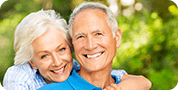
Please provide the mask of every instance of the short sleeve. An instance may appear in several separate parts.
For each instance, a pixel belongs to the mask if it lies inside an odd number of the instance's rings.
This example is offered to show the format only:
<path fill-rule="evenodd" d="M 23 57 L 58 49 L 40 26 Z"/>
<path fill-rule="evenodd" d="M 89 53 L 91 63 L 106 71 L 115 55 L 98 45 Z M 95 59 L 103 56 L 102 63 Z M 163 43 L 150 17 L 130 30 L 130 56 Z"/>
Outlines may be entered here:
<path fill-rule="evenodd" d="M 26 85 L 23 83 L 19 83 L 13 82 L 11 81 L 10 83 L 6 83 L 4 84 L 4 88 L 7 90 L 29 90 L 27 85 Z"/>
<path fill-rule="evenodd" d="M 35 90 L 35 87 L 33 83 L 32 84 L 33 80 L 32 82 L 33 79 L 31 77 L 33 76 L 29 73 L 26 73 L 20 66 L 13 66 L 9 68 L 8 69 L 5 74 L 3 81 L 3 87 L 8 90 Z M 27 68 L 24 69 L 28 70 Z"/>
<path fill-rule="evenodd" d="M 28 85 L 25 85 L 25 82 L 22 81 L 24 80 L 20 81 L 22 80 L 17 77 L 22 77 L 27 75 L 22 74 L 23 72 L 22 73 L 21 70 L 17 69 L 17 68 L 13 66 L 9 68 L 8 69 L 5 74 L 3 81 L 3 87 L 8 90 L 28 90 Z M 20 74 L 19 72 L 20 72 L 21 72 Z"/>
<path fill-rule="evenodd" d="M 124 74 L 126 74 L 128 73 L 124 70 L 111 70 L 111 75 L 113 75 L 117 76 L 117 77 L 120 82 Z"/>

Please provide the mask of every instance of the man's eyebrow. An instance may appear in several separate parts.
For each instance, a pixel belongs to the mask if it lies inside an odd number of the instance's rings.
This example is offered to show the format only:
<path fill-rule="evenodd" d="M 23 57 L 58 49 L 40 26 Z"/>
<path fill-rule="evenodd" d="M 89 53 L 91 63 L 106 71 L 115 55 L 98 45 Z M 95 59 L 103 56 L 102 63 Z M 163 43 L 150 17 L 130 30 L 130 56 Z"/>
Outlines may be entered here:
<path fill-rule="evenodd" d="M 78 32 L 80 33 L 75 33 L 74 37 L 75 36 L 84 34 L 86 33 Z"/>
<path fill-rule="evenodd" d="M 102 32 L 102 30 L 98 29 L 94 31 L 91 32 L 93 33 L 98 32 Z"/>

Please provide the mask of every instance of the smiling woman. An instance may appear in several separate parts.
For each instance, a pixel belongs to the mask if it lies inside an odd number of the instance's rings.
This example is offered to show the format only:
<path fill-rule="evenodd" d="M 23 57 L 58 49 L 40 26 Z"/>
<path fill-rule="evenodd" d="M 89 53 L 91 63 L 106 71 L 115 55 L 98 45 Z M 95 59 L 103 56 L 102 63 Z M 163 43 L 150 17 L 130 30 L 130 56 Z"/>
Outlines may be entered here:
<path fill-rule="evenodd" d="M 58 14 L 53 10 L 40 10 L 40 11 L 32 13 L 26 16 L 20 23 L 16 28 L 15 32 L 14 49 L 16 53 L 14 60 L 16 61 L 14 63 L 15 65 L 9 68 L 4 76 L 3 85 L 7 90 L 35 90 L 46 84 L 53 82 L 60 82 L 64 81 L 68 78 L 73 66 L 72 56 L 71 54 L 69 40 L 67 34 L 67 25 L 65 21 L 66 20 L 61 19 L 59 14 Z M 75 69 L 78 68 L 78 64 L 74 60 Z"/>
<path fill-rule="evenodd" d="M 47 83 L 56 82 L 60 82 L 65 81 L 68 77 L 72 68 L 73 64 L 72 63 L 72 58 L 69 45 L 68 45 L 66 40 L 64 38 L 60 30 L 57 29 L 53 26 L 51 26 L 45 33 L 33 41 L 32 44 L 34 51 L 33 58 L 30 62 L 31 66 L 35 69 L 37 70 L 37 68 L 42 75 Z"/>

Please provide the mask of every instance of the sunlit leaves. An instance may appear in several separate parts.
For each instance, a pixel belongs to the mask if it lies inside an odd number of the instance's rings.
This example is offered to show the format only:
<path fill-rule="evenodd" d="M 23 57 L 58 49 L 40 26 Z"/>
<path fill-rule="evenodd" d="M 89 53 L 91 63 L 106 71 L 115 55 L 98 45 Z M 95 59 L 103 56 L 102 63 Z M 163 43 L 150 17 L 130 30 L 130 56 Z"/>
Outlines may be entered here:
<path fill-rule="evenodd" d="M 168 10 L 172 13 L 178 15 L 178 8 L 174 5 L 172 5 L 168 7 Z"/>
<path fill-rule="evenodd" d="M 159 15 L 155 12 L 154 11 L 151 15 L 151 18 L 156 19 L 158 16 Z"/>
<path fill-rule="evenodd" d="M 172 5 L 168 7 L 168 10 L 171 12 L 176 12 L 177 11 L 177 7 L 174 5 Z"/>
<path fill-rule="evenodd" d="M 167 90 L 173 88 L 176 83 L 175 83 L 178 79 L 178 75 L 174 75 L 178 72 L 178 66 L 175 64 L 178 64 L 178 17 L 175 17 L 171 19 L 167 22 L 163 22 L 163 19 L 159 17 L 159 15 L 155 12 L 154 12 L 150 14 L 145 11 L 141 14 L 139 14 L 127 17 L 119 16 L 117 18 L 119 27 L 121 28 L 122 34 L 122 42 L 121 47 L 117 50 L 117 54 L 113 62 L 113 68 L 120 68 L 125 69 L 128 73 L 135 74 L 141 74 L 145 75 L 149 79 L 150 79 L 153 85 L 151 89 L 155 90 Z M 177 9 L 178 8 L 172 7 L 172 11 L 176 11 Z M 165 87 L 164 85 L 169 85 Z"/>
<path fill-rule="evenodd" d="M 165 69 L 164 70 L 160 70 L 162 71 L 152 73 L 151 77 L 150 78 L 151 81 L 155 83 L 153 83 L 154 85 L 154 89 L 157 90 L 169 90 L 173 88 L 173 86 L 174 88 L 177 82 L 176 81 L 172 81 L 172 79 L 174 75 L 175 74 L 171 71 L 173 70 Z M 163 88 L 160 88 L 161 87 Z"/>
<path fill-rule="evenodd" d="M 73 4 L 71 5 L 75 7 L 74 8 L 77 6 L 78 6 L 86 0 L 72 0 L 71 4 Z"/>

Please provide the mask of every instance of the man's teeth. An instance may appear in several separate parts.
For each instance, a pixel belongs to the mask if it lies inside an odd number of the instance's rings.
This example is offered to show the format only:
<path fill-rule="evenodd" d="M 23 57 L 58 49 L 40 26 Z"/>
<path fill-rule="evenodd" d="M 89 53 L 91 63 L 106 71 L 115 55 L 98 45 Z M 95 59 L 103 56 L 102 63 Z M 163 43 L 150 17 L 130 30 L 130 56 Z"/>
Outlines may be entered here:
<path fill-rule="evenodd" d="M 54 72 L 54 73 L 58 73 L 63 71 L 64 70 L 64 66 L 62 69 L 55 71 Z"/>
<path fill-rule="evenodd" d="M 97 53 L 99 54 L 90 55 L 86 55 L 88 59 L 89 58 L 94 58 L 101 55 L 103 53 Z"/>

